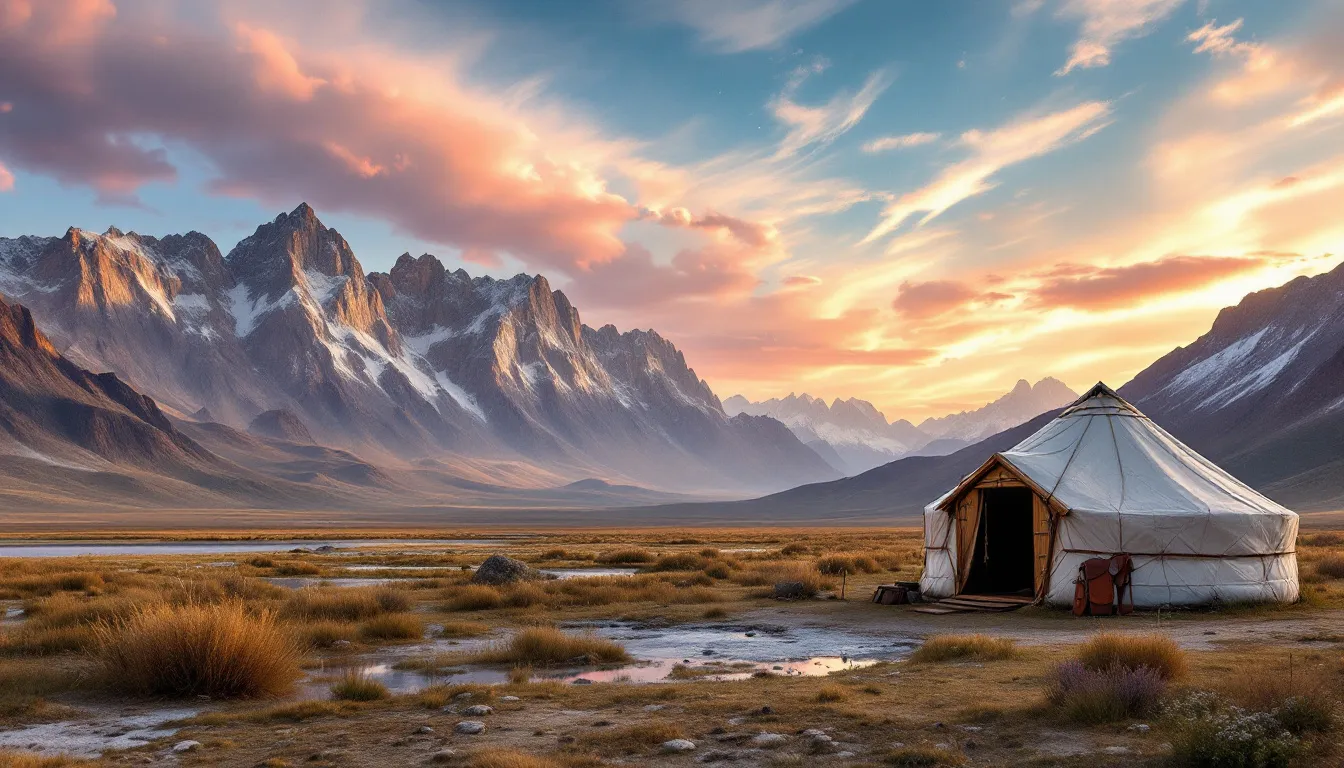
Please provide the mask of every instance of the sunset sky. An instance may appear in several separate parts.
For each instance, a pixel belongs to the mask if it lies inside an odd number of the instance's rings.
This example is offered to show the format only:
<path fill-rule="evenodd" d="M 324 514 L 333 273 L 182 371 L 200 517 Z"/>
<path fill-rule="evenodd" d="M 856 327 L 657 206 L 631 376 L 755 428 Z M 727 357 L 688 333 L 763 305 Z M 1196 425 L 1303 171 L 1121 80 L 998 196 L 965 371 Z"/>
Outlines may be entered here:
<path fill-rule="evenodd" d="M 488 0 L 453 2 L 170 2 L 163 0 L 0 0 L 0 237 L 116 227 L 156 235 L 199 229 L 227 250 L 260 223 L 306 200 L 348 239 L 367 270 L 387 270 L 400 252 L 431 252 L 473 274 L 542 273 L 569 295 L 589 325 L 653 328 L 676 343 L 717 393 L 761 399 L 795 392 L 870 399 L 890 417 L 920 418 L 982 405 L 1022 378 L 1056 377 L 1081 390 L 1100 378 L 1117 387 L 1160 355 L 1205 333 L 1217 311 L 1248 292 L 1333 268 L 1344 255 L 1344 4 L 1330 0 Z"/>

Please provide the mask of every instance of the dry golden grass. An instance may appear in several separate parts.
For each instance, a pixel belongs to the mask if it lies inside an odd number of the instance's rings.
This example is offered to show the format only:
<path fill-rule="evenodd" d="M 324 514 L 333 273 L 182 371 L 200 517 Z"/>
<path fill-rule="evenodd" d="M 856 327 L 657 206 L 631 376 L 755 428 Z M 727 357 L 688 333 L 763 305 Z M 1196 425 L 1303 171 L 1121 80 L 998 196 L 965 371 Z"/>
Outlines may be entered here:
<path fill-rule="evenodd" d="M 607 729 L 585 734 L 578 740 L 580 745 L 604 755 L 631 755 L 650 751 L 667 741 L 685 737 L 685 731 L 678 723 L 665 721 L 655 721 L 617 728 Z"/>
<path fill-rule="evenodd" d="M 1160 634 L 1131 634 L 1105 631 L 1094 636 L 1079 647 L 1076 656 L 1086 667 L 1096 670 L 1103 670 L 1119 667 L 1132 670 L 1142 666 L 1151 669 L 1164 679 L 1173 681 L 1183 679 L 1188 674 L 1188 663 L 1185 653 L 1171 637 Z"/>
<path fill-rule="evenodd" d="M 626 662 L 630 657 L 619 643 L 591 635 L 569 634 L 557 629 L 548 627 L 537 627 L 521 630 L 507 643 L 493 646 L 478 653 L 473 659 L 482 663 L 503 664 L 531 664 L 544 666 L 575 663 L 580 664 L 600 664 Z"/>
<path fill-rule="evenodd" d="M 275 564 L 274 568 L 277 574 L 281 576 L 309 576 L 321 573 L 321 569 L 314 564 L 302 561 L 286 561 Z"/>
<path fill-rule="evenodd" d="M 522 583 L 502 586 L 462 585 L 444 590 L 444 608 L 449 611 L 478 611 L 502 608 L 526 608 L 541 607 L 552 609 L 569 607 L 600 606 L 621 603 L 653 603 L 662 605 L 712 603 L 722 599 L 719 593 L 704 585 L 676 581 L 675 577 L 667 575 L 641 575 L 637 576 L 603 576 Z M 714 580 L 703 577 L 711 585 Z"/>
<path fill-rule="evenodd" d="M 832 703 L 845 701 L 850 698 L 850 694 L 849 690 L 842 686 L 837 684 L 828 684 L 821 687 L 815 695 L 815 700 L 820 703 Z"/>
<path fill-rule="evenodd" d="M 412 608 L 412 601 L 405 591 L 385 587 L 331 588 L 311 587 L 294 591 L 283 604 L 280 611 L 282 616 L 292 618 L 358 621 L 390 612 L 403 612 Z"/>
<path fill-rule="evenodd" d="M 357 637 L 358 628 L 354 623 L 330 620 L 300 622 L 292 625 L 296 639 L 303 645 L 313 648 L 330 648 L 340 641 L 352 641 Z"/>
<path fill-rule="evenodd" d="M 817 559 L 816 568 L 822 573 L 835 576 L 846 574 L 854 575 L 859 573 L 872 574 L 881 572 L 885 569 L 872 557 L 865 555 L 832 555 Z"/>
<path fill-rule="evenodd" d="M 490 633 L 491 629 L 489 625 L 480 622 L 460 621 L 445 621 L 439 633 L 439 637 L 450 638 L 474 637 Z"/>
<path fill-rule="evenodd" d="M 600 553 L 595 560 L 603 564 L 638 564 L 651 563 L 655 561 L 655 555 L 648 550 L 639 548 L 629 548 Z"/>
<path fill-rule="evenodd" d="M 973 661 L 990 661 L 1014 658 L 1018 653 L 1015 643 L 1010 639 L 994 637 L 982 634 L 969 634 L 967 635 L 936 635 L 928 638 L 923 645 L 912 654 L 911 661 L 921 663 L 968 660 Z"/>
<path fill-rule="evenodd" d="M 451 590 L 446 603 L 446 609 L 452 611 L 474 611 L 494 609 L 503 605 L 503 598 L 499 590 L 493 587 L 484 585 L 465 585 Z"/>
<path fill-rule="evenodd" d="M 269 610 L 251 615 L 240 602 L 209 605 L 152 605 L 121 621 L 100 623 L 95 628 L 99 643 L 98 653 L 110 683 L 133 694 L 176 696 L 205 695 L 224 698 L 273 696 L 287 692 L 299 675 L 299 651 L 287 632 L 277 624 Z"/>
<path fill-rule="evenodd" d="M 467 759 L 466 765 L 470 768 L 590 768 L 601 764 L 591 756 L 581 755 L 539 756 L 508 749 L 485 749 L 473 753 Z"/>
<path fill-rule="evenodd" d="M 390 692 L 382 683 L 356 671 L 348 671 L 335 683 L 330 688 L 331 694 L 335 700 L 366 702 L 385 699 L 390 697 Z"/>
<path fill-rule="evenodd" d="M 424 638 L 425 628 L 423 620 L 417 615 L 410 613 L 394 613 L 380 615 L 366 621 L 359 628 L 359 637 L 366 642 L 397 640 L 418 640 Z"/>
<path fill-rule="evenodd" d="M 1332 553 L 1323 557 L 1315 562 L 1315 568 L 1316 572 L 1330 579 L 1344 579 L 1344 554 L 1336 553 Z"/>
<path fill-rule="evenodd" d="M 33 753 L 5 750 L 0 750 L 0 768 L 63 768 L 79 766 L 96 766 L 98 762 L 65 756 L 44 756 Z"/>
<path fill-rule="evenodd" d="M 1312 733 L 1328 732 L 1334 728 L 1340 705 L 1334 682 L 1312 670 L 1293 669 L 1280 665 L 1246 668 L 1218 683 L 1217 689 L 1235 703 L 1251 711 L 1266 712 L 1277 712 L 1280 722 L 1296 736 Z"/>
<path fill-rule="evenodd" d="M 758 586 L 773 587 L 776 583 L 791 582 L 802 583 L 804 594 L 811 595 L 834 586 L 834 581 L 825 577 L 812 564 L 799 562 L 767 562 L 753 565 L 733 574 L 732 581 L 745 586 Z"/>

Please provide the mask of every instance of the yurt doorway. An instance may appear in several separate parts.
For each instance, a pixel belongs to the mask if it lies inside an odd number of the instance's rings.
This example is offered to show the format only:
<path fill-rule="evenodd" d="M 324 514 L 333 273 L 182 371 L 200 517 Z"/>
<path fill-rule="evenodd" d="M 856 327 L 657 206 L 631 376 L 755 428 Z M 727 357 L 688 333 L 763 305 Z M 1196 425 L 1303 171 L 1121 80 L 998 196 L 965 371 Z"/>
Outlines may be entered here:
<path fill-rule="evenodd" d="M 981 513 L 972 561 L 962 592 L 972 594 L 1034 594 L 1034 572 L 1036 559 L 1034 538 L 1033 491 L 1024 487 L 981 488 Z"/>

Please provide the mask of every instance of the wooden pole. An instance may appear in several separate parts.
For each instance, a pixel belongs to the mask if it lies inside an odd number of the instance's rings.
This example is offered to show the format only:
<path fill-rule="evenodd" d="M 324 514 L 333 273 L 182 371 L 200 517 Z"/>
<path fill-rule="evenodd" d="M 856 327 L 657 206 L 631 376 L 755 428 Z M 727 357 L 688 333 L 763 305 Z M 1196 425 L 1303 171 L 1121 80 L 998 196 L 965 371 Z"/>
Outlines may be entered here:
<path fill-rule="evenodd" d="M 841 600 L 845 600 L 846 589 L 847 581 L 847 570 L 842 570 L 842 587 Z"/>

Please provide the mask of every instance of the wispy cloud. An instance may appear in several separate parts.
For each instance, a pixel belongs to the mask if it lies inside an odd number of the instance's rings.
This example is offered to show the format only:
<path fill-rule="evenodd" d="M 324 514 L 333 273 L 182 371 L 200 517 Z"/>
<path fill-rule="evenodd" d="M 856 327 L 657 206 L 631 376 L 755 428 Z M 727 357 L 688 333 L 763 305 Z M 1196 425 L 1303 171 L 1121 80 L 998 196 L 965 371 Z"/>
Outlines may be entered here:
<path fill-rule="evenodd" d="M 941 134 L 934 132 L 917 132 L 908 134 L 880 137 L 864 144 L 861 149 L 867 153 L 879 153 L 899 149 L 914 147 L 932 143 L 941 138 Z"/>
<path fill-rule="evenodd" d="M 5 192 L 13 190 L 14 186 L 14 178 L 12 173 L 0 162 L 0 192 Z"/>
<path fill-rule="evenodd" d="M 812 106 L 798 103 L 795 99 L 797 90 L 808 77 L 823 70 L 826 66 L 823 61 L 795 69 L 783 91 L 770 102 L 769 107 L 776 118 L 787 127 L 787 133 L 778 146 L 776 158 L 790 157 L 809 147 L 819 148 L 828 145 L 857 125 L 876 100 L 890 84 L 891 78 L 885 71 L 879 70 L 870 74 L 858 92 L 840 91 L 824 104 Z"/>
<path fill-rule="evenodd" d="M 1109 101 L 1089 101 L 1066 110 L 1043 114 L 1033 113 L 1021 116 L 1005 125 L 989 131 L 971 130 L 962 134 L 957 143 L 971 150 L 971 156 L 946 168 L 929 184 L 899 198 L 884 210 L 882 220 L 862 241 L 868 243 L 889 234 L 910 217 L 922 212 L 919 224 L 925 224 L 962 201 L 995 188 L 994 175 L 1003 169 L 1087 138 L 1106 126 L 1111 113 Z"/>
<path fill-rule="evenodd" d="M 855 2 L 857 0 L 678 0 L 659 10 L 663 14 L 671 13 L 674 20 L 695 30 L 704 43 L 720 53 L 733 53 L 777 47 L 794 35 L 819 24 Z"/>
<path fill-rule="evenodd" d="M 1113 48 L 1124 41 L 1146 35 L 1155 24 L 1168 18 L 1185 0 L 1066 0 L 1057 13 L 1062 17 L 1081 19 L 1080 36 L 1071 47 L 1069 59 L 1055 74 L 1059 76 L 1067 75 L 1075 69 L 1109 66 Z"/>

